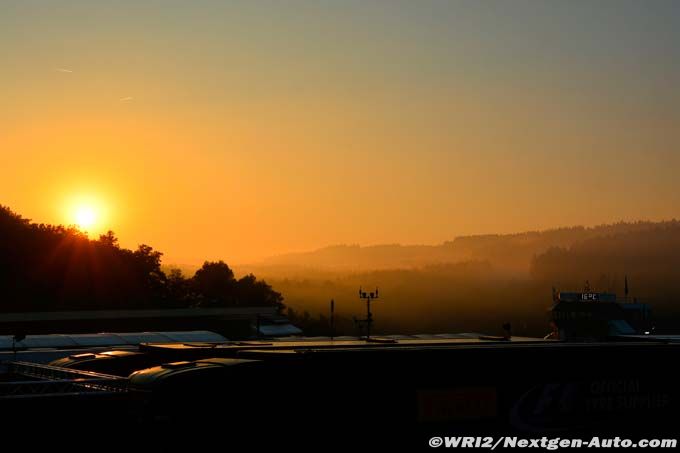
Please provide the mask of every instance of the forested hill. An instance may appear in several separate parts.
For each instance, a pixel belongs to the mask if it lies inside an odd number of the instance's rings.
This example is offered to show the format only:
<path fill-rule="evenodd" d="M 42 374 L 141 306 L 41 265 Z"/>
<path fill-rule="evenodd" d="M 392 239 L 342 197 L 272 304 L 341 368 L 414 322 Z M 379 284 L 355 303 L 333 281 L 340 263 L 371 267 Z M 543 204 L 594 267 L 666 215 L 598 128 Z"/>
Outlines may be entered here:
<path fill-rule="evenodd" d="M 309 268 L 299 268 L 295 274 L 293 268 L 260 268 L 257 275 L 263 275 L 285 294 L 287 303 L 298 312 L 308 311 L 313 321 L 315 314 L 325 315 L 328 311 L 328 301 L 334 298 L 336 310 L 348 320 L 361 313 L 362 306 L 356 295 L 358 287 L 379 287 L 381 298 L 373 308 L 379 330 L 404 333 L 475 331 L 501 333 L 497 330 L 506 321 L 511 321 L 519 333 L 530 335 L 544 335 L 547 328 L 546 311 L 551 305 L 553 288 L 559 291 L 581 291 L 586 285 L 593 290 L 611 292 L 623 297 L 628 286 L 630 300 L 637 299 L 651 304 L 655 326 L 665 333 L 677 333 L 680 325 L 680 227 L 679 222 L 642 222 L 590 228 L 574 228 L 534 233 L 463 238 L 435 248 L 439 253 L 448 247 L 460 253 L 448 255 L 451 260 L 474 256 L 479 259 L 411 268 L 355 271 L 314 271 Z M 355 260 L 370 255 L 372 248 L 349 247 L 342 251 L 346 260 Z M 506 271 L 511 268 L 509 262 L 525 268 L 521 276 Z M 352 323 L 348 322 L 346 331 L 351 332 Z M 392 251 L 400 251 L 399 246 L 393 246 Z"/>
<path fill-rule="evenodd" d="M 638 288 L 645 289 L 642 294 L 674 302 L 680 292 L 680 225 L 669 222 L 655 225 L 652 229 L 641 229 L 595 237 L 576 243 L 567 248 L 554 247 L 533 259 L 531 268 L 532 276 L 535 280 L 550 282 L 561 287 L 574 287 L 587 279 L 598 287 L 610 290 L 621 290 L 625 278 L 635 281 Z"/>
<path fill-rule="evenodd" d="M 121 247 L 112 231 L 93 240 L 74 228 L 33 223 L 4 206 L 0 206 L 0 311 L 49 311 L 79 309 L 177 308 L 195 306 L 272 305 L 282 307 L 283 297 L 263 281 L 249 275 L 237 280 L 228 265 L 221 261 L 204 263 L 192 278 L 187 278 L 176 268 L 166 274 L 161 268 L 162 253 L 143 243 L 133 250 Z"/>
<path fill-rule="evenodd" d="M 370 246 L 348 245 L 331 246 L 309 252 L 285 254 L 272 257 L 248 269 L 276 270 L 297 267 L 318 270 L 349 271 L 415 268 L 436 264 L 463 262 L 473 260 L 491 262 L 496 269 L 527 274 L 530 270 L 532 259 L 554 247 L 568 248 L 581 242 L 596 238 L 639 232 L 652 231 L 662 228 L 678 227 L 680 222 L 674 220 L 665 222 L 654 222 L 642 221 L 630 223 L 623 222 L 592 227 L 579 226 L 539 231 L 533 231 L 511 234 L 477 235 L 459 237 L 439 245 L 407 245 L 391 244 Z"/>

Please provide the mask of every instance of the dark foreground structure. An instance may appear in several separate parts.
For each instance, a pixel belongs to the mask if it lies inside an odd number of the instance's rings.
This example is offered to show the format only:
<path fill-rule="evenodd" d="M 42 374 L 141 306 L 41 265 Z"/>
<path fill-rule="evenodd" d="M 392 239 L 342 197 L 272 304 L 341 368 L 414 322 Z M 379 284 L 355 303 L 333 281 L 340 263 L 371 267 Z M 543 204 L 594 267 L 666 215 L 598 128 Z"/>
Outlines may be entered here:
<path fill-rule="evenodd" d="M 278 315 L 277 307 L 247 307 L 218 308 L 143 309 L 131 310 L 92 310 L 52 312 L 32 312 L 0 313 L 0 335 L 14 335 L 18 333 L 31 334 L 72 334 L 98 332 L 120 332 L 209 330 L 233 338 L 246 338 L 252 336 L 255 325 L 270 325 L 286 319 Z"/>
<path fill-rule="evenodd" d="M 667 365 L 678 356 L 680 345 L 668 340 L 640 340 L 572 343 L 522 338 L 510 340 L 488 337 L 421 340 L 271 341 L 157 345 L 141 345 L 139 350 L 116 353 L 74 355 L 45 367 L 19 363 L 10 364 L 11 373 L 36 387 L 34 396 L 27 395 L 28 383 L 13 396 L 6 385 L 1 400 L 5 424 L 28 419 L 35 426 L 55 426 L 87 433 L 106 427 L 157 435 L 159 441 L 174 433 L 222 433 L 233 441 L 258 439 L 258 443 L 309 447 L 320 439 L 350 448 L 353 443 L 380 448 L 390 446 L 426 447 L 430 436 L 520 435 L 573 437 L 583 435 L 667 436 L 676 432 L 680 395 L 677 370 Z"/>
<path fill-rule="evenodd" d="M 347 450 L 427 449 L 429 438 L 449 436 L 500 436 L 582 438 L 594 437 L 675 438 L 678 432 L 677 415 L 680 410 L 679 372 L 673 365 L 680 351 L 680 337 L 648 335 L 649 311 L 645 305 L 617 301 L 614 295 L 586 293 L 559 293 L 550 314 L 554 330 L 546 339 L 511 337 L 509 325 L 505 337 L 464 334 L 404 337 L 336 338 L 211 341 L 211 332 L 193 332 L 208 341 L 182 341 L 178 333 L 165 333 L 174 341 L 65 353 L 48 365 L 9 360 L 0 387 L 0 421 L 5 428 L 30 426 L 33 431 L 58 428 L 59 433 L 78 433 L 78 437 L 116 431 L 115 440 L 144 438 L 157 444 L 216 435 L 231 445 L 250 445 L 259 451 L 265 448 L 301 450 L 340 446 Z"/>

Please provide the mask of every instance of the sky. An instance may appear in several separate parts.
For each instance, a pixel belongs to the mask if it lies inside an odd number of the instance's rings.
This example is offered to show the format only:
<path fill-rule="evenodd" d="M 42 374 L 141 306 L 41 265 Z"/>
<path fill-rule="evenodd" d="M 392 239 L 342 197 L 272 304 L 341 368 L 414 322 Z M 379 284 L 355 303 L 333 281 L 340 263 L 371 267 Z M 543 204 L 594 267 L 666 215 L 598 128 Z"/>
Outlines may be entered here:
<path fill-rule="evenodd" d="M 466 234 L 511 232 L 642 219 L 656 220 L 680 218 L 680 2 L 674 1 L 370 1 L 207 1 L 62 1 L 0 1 L 0 202 L 38 223 L 74 224 L 84 217 L 97 219 L 87 228 L 92 236 L 111 228 L 127 248 L 145 242 L 164 252 L 166 263 L 188 264 L 217 259 L 242 264 L 272 255 L 344 243 L 374 244 L 381 243 L 435 244 Z"/>

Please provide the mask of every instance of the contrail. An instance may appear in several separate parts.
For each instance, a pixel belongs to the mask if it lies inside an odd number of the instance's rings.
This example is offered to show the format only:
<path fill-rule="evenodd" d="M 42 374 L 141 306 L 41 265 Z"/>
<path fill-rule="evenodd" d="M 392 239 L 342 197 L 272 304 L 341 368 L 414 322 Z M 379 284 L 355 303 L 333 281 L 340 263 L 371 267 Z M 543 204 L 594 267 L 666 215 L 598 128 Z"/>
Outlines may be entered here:
<path fill-rule="evenodd" d="M 129 96 L 127 97 L 121 98 L 120 101 L 123 102 L 129 101 L 133 100 L 133 97 Z"/>
<path fill-rule="evenodd" d="M 69 69 L 63 68 L 56 68 L 55 70 L 59 72 L 66 73 L 73 73 L 73 71 Z"/>

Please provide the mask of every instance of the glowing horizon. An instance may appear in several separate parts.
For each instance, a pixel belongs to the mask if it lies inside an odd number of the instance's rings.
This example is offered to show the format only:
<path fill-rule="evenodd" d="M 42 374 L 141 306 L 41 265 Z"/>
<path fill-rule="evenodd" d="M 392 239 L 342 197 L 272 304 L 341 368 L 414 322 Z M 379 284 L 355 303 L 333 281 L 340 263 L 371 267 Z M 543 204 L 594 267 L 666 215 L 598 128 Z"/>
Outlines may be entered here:
<path fill-rule="evenodd" d="M 284 252 L 310 250 L 332 244 L 437 244 L 460 235 L 515 232 L 565 226 L 680 218 L 680 127 L 680 6 L 673 2 L 642 3 L 613 1 L 551 4 L 536 1 L 502 2 L 299 2 L 287 7 L 277 2 L 90 2 L 76 0 L 42 4 L 8 0 L 0 8 L 0 48 L 4 56 L 0 118 L 0 157 L 5 175 L 0 181 L 1 203 L 38 222 L 65 224 L 88 223 L 91 237 L 112 229 L 127 248 L 144 242 L 163 252 L 166 263 L 198 263 L 206 259 L 242 263 Z"/>

